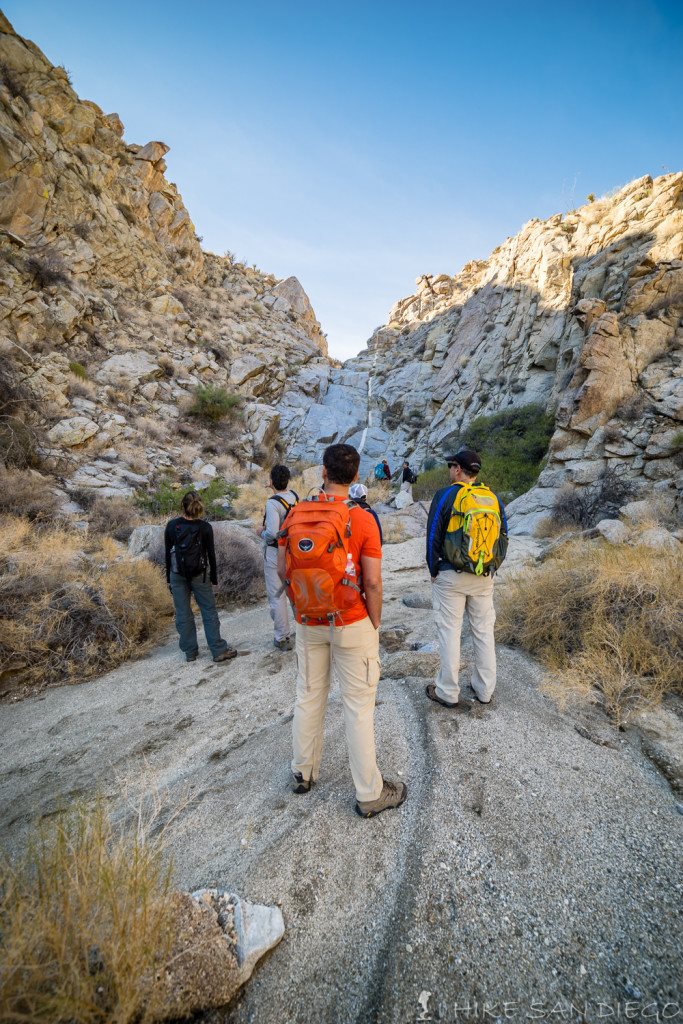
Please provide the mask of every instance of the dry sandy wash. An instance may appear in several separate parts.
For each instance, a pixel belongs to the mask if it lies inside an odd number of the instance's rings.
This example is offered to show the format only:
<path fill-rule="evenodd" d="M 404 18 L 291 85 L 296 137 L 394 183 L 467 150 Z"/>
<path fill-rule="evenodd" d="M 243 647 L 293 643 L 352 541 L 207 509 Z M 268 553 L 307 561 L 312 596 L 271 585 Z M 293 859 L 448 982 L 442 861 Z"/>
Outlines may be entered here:
<path fill-rule="evenodd" d="M 275 652 L 266 604 L 224 615 L 224 634 L 244 655 L 223 666 L 213 665 L 204 649 L 194 665 L 183 663 L 174 638 L 149 656 L 87 684 L 53 689 L 2 710 L 2 834 L 10 849 L 18 848 L 32 813 L 49 814 L 61 798 L 93 793 L 98 784 L 116 804 L 124 782 L 140 783 L 145 758 L 152 776 L 177 801 L 187 786 L 193 799 L 171 827 L 177 882 L 186 890 L 216 883 L 259 903 L 281 901 L 287 933 L 231 1008 L 204 1016 L 210 1022 L 383 1022 L 523 1019 L 616 1017 L 630 1003 L 630 1020 L 658 1014 L 683 1021 L 678 913 L 681 905 L 680 841 L 683 822 L 669 785 L 650 761 L 593 708 L 562 713 L 539 689 L 542 673 L 527 657 L 506 648 L 499 649 L 499 683 L 493 707 L 457 715 L 425 699 L 426 676 L 382 677 L 377 694 L 376 729 L 379 767 L 387 776 L 408 781 L 409 797 L 403 808 L 366 821 L 355 815 L 338 689 L 330 697 L 322 774 L 310 795 L 291 795 L 289 768 L 296 655 Z M 417 540 L 385 549 L 385 626 L 410 626 L 408 641 L 428 642 L 435 637 L 431 610 L 408 609 L 399 600 L 406 591 L 430 591 Z M 613 745 L 599 745 L 577 731 L 576 725 Z M 467 633 L 462 658 L 471 655 Z M 424 673 L 435 660 L 424 654 Z"/>

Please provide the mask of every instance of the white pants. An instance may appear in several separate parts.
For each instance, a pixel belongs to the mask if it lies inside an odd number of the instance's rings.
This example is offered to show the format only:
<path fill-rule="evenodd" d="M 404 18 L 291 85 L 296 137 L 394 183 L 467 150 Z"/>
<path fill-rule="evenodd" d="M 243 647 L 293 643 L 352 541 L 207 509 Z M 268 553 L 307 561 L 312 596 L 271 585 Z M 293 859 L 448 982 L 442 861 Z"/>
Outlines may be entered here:
<path fill-rule="evenodd" d="M 332 635 L 334 667 L 339 678 L 351 772 L 358 801 L 372 801 L 378 799 L 384 782 L 376 764 L 374 732 L 375 695 L 380 673 L 379 650 L 379 633 L 366 616 L 358 622 L 334 629 Z M 293 750 L 292 771 L 301 773 L 305 779 L 317 779 L 321 763 L 325 715 L 330 685 L 330 628 L 326 625 L 316 626 L 296 625 L 296 646 L 298 673 L 293 724 Z"/>
<path fill-rule="evenodd" d="M 400 486 L 400 490 L 407 493 L 412 496 L 412 484 L 408 481 L 403 481 Z"/>
<path fill-rule="evenodd" d="M 264 563 L 265 582 L 271 617 L 274 623 L 274 640 L 279 641 L 289 637 L 290 631 L 288 617 L 288 598 L 285 590 L 278 594 L 282 587 L 282 582 L 277 573 L 277 548 L 268 545 L 265 550 Z"/>
<path fill-rule="evenodd" d="M 494 633 L 495 615 L 493 600 L 493 577 L 446 570 L 440 572 L 433 586 L 433 600 L 438 636 L 441 665 L 435 688 L 436 695 L 451 703 L 457 702 L 459 695 L 458 675 L 460 662 L 460 644 L 463 614 L 466 610 L 472 636 L 474 655 L 471 682 L 472 689 L 481 701 L 487 702 L 491 699 L 496 683 L 496 663 Z"/>

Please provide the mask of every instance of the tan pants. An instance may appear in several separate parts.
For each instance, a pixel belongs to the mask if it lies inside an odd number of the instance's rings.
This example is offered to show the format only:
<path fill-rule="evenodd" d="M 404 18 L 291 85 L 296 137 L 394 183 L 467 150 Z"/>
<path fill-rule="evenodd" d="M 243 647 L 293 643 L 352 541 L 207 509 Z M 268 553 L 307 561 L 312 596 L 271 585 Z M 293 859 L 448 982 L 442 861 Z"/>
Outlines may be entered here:
<path fill-rule="evenodd" d="M 438 635 L 440 659 L 441 665 L 435 688 L 436 695 L 449 702 L 457 702 L 459 695 L 458 673 L 460 662 L 460 644 L 463 614 L 467 612 L 474 649 L 474 662 L 471 677 L 471 687 L 480 700 L 486 702 L 490 700 L 496 686 L 496 663 L 494 633 L 495 615 L 493 600 L 493 576 L 479 577 L 471 573 L 446 570 L 440 572 L 433 586 L 433 602 Z"/>
<path fill-rule="evenodd" d="M 375 695 L 380 673 L 379 650 L 379 634 L 367 616 L 361 621 L 333 630 L 332 637 L 334 666 L 340 685 L 351 771 L 358 801 L 372 801 L 378 798 L 382 790 L 383 780 L 376 763 L 374 733 Z M 296 649 L 299 668 L 293 724 L 293 750 L 292 771 L 301 773 L 305 779 L 316 780 L 321 762 L 325 713 L 330 687 L 330 626 L 307 626 L 298 624 L 296 628 Z"/>

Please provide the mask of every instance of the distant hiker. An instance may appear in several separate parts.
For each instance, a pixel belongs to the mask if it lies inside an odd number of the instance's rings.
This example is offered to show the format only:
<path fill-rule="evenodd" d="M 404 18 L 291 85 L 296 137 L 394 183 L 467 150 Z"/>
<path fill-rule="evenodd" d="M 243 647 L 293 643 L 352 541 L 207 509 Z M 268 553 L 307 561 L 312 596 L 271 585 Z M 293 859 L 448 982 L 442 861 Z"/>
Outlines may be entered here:
<path fill-rule="evenodd" d="M 348 495 L 358 506 L 371 514 L 374 518 L 378 526 L 380 538 L 380 544 L 383 544 L 383 538 L 381 524 L 377 514 L 367 501 L 367 489 L 363 484 L 355 483 L 349 489 Z"/>
<path fill-rule="evenodd" d="M 289 468 L 283 465 L 276 465 L 271 469 L 269 486 L 274 492 L 266 501 L 262 527 L 257 533 L 266 543 L 264 554 L 264 573 L 271 618 L 274 624 L 274 646 L 283 651 L 292 651 L 288 613 L 288 599 L 277 573 L 277 536 L 289 511 L 298 501 L 298 496 L 295 491 L 287 488 L 291 474 Z"/>
<path fill-rule="evenodd" d="M 406 784 L 384 781 L 376 765 L 374 731 L 375 695 L 380 672 L 378 633 L 382 603 L 381 550 L 379 532 L 371 515 L 348 499 L 349 486 L 357 479 L 360 456 L 355 448 L 347 444 L 334 444 L 325 450 L 323 458 L 324 492 L 301 501 L 286 519 L 278 551 L 278 573 L 286 584 L 297 615 L 296 645 L 298 673 L 293 725 L 293 793 L 306 794 L 319 775 L 322 751 L 324 722 L 333 662 L 336 666 L 344 712 L 350 766 L 357 797 L 356 810 L 361 816 L 371 817 L 403 803 L 407 794 Z"/>
<path fill-rule="evenodd" d="M 496 664 L 494 634 L 495 615 L 493 601 L 494 574 L 503 562 L 508 546 L 507 525 L 504 507 L 495 494 L 483 485 L 476 485 L 476 477 L 481 468 L 481 459 L 473 450 L 463 450 L 447 459 L 451 484 L 437 491 L 432 501 L 428 517 L 426 554 L 433 585 L 433 599 L 439 644 L 440 668 L 436 683 L 426 686 L 427 697 L 446 707 L 469 709 L 472 703 L 459 702 L 460 641 L 463 613 L 467 611 L 474 649 L 474 663 L 470 685 L 479 704 L 490 704 L 496 684 Z"/>
<path fill-rule="evenodd" d="M 212 525 L 200 518 L 204 513 L 204 506 L 200 497 L 195 491 L 188 491 L 181 500 L 182 515 L 167 524 L 165 531 L 166 578 L 175 605 L 175 622 L 179 637 L 179 645 L 188 662 L 196 660 L 199 654 L 195 620 L 191 605 L 191 595 L 193 595 L 201 614 L 206 640 L 215 662 L 223 662 L 235 657 L 237 653 L 221 636 L 219 619 L 213 590 L 217 585 L 217 572 Z M 209 581 L 207 582 L 207 567 L 209 572 Z"/>
<path fill-rule="evenodd" d="M 411 468 L 408 461 L 404 460 L 403 464 L 402 479 L 400 490 L 406 492 L 412 497 L 412 485 L 417 482 L 417 476 Z"/>
<path fill-rule="evenodd" d="M 386 459 L 383 459 L 375 466 L 374 473 L 375 478 L 379 481 L 391 480 L 391 472 Z"/>
<path fill-rule="evenodd" d="M 385 480 L 391 480 L 392 476 L 387 460 L 383 458 L 382 462 L 384 475 Z"/>

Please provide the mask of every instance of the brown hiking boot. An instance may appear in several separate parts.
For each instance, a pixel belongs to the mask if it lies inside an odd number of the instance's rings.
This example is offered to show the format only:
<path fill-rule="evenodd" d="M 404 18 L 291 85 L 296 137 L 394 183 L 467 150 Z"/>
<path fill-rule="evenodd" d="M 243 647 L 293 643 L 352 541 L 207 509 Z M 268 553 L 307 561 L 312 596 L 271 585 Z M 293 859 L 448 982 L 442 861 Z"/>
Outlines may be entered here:
<path fill-rule="evenodd" d="M 383 779 L 383 787 L 379 797 L 373 801 L 356 802 L 355 809 L 360 816 L 368 818 L 375 816 L 385 810 L 399 807 L 405 800 L 407 796 L 407 785 L 402 782 L 394 783 Z"/>
<path fill-rule="evenodd" d="M 468 701 L 448 702 L 439 697 L 435 691 L 435 684 L 428 684 L 425 689 L 426 694 L 429 699 L 447 708 L 467 712 L 472 709 L 472 703 Z"/>
<path fill-rule="evenodd" d="M 237 656 L 237 652 L 236 649 L 228 648 L 212 660 L 216 663 L 221 663 L 229 660 Z"/>

